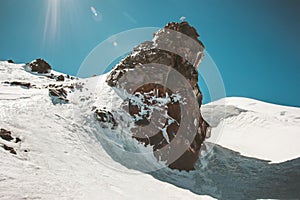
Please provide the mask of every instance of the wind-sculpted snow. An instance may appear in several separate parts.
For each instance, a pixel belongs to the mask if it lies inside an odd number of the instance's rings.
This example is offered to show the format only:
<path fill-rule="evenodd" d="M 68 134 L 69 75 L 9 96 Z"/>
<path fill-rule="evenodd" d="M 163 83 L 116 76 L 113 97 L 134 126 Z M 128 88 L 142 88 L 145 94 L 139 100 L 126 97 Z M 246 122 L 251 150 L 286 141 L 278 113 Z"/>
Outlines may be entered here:
<path fill-rule="evenodd" d="M 241 109 L 235 106 L 230 105 L 224 106 L 226 105 L 205 105 L 205 107 L 202 112 L 203 117 L 207 120 L 212 127 L 217 127 L 220 123 L 221 121 L 231 117 L 237 116 L 243 112 L 247 112 L 247 110 Z"/>
<path fill-rule="evenodd" d="M 257 158 L 265 160 L 269 160 L 274 163 L 284 162 L 288 160 L 294 159 L 299 157 L 300 147 L 294 139 L 299 137 L 299 120 L 297 120 L 297 116 L 299 116 L 300 109 L 296 108 L 271 104 L 245 98 L 237 98 L 233 97 L 221 100 L 208 105 L 208 112 L 211 112 L 211 109 L 217 108 L 224 103 L 219 101 L 225 101 L 226 105 L 226 114 L 223 120 L 219 121 L 219 125 L 213 129 L 211 136 L 213 137 L 207 140 L 210 141 L 215 140 L 217 144 L 222 146 L 239 152 L 243 155 Z M 215 118 L 212 121 L 218 122 L 219 116 L 219 112 L 213 112 L 216 117 L 212 117 L 212 115 L 205 119 L 209 121 L 211 118 Z M 218 134 L 221 130 L 222 134 L 216 139 L 214 137 L 215 130 Z M 206 107 L 205 105 L 202 112 L 206 113 Z"/>
<path fill-rule="evenodd" d="M 202 111 L 205 119 L 213 125 L 211 136 L 205 143 L 206 148 L 202 148 L 202 155 L 196 164 L 196 170 L 189 172 L 174 170 L 165 167 L 164 163 L 157 162 L 150 147 L 146 147 L 131 137 L 130 128 L 132 123 L 130 115 L 126 116 L 120 108 L 123 102 L 116 90 L 105 84 L 106 75 L 85 79 L 66 79 L 62 82 L 37 74 L 25 71 L 23 64 L 13 64 L 0 61 L 0 127 L 8 131 L 13 139 L 8 141 L 0 138 L 0 199 L 83 199 L 114 199 L 209 199 L 213 198 L 224 199 L 296 199 L 300 198 L 298 187 L 300 183 L 299 164 L 300 148 L 299 143 L 300 109 L 270 104 L 245 98 L 227 98 L 223 99 L 226 103 L 215 102 L 202 106 Z M 49 84 L 61 85 L 69 85 L 74 84 L 74 90 L 70 90 L 68 94 L 69 103 L 63 104 L 53 104 L 49 95 Z M 95 109 L 104 108 L 115 115 L 117 123 L 125 123 L 113 129 L 103 128 L 95 116 Z M 6 84 L 5 81 L 14 81 L 27 82 L 36 87 L 28 88 Z M 3 148 L 4 145 L 14 148 L 16 155 Z M 60 75 L 61 73 L 51 71 L 50 73 Z M 225 106 L 225 112 L 221 105 Z"/>

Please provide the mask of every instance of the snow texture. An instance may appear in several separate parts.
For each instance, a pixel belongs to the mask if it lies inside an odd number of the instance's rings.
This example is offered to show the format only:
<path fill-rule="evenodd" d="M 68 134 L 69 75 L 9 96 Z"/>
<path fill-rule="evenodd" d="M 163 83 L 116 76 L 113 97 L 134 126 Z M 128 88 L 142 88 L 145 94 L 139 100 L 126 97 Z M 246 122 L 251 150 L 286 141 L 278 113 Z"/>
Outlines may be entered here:
<path fill-rule="evenodd" d="M 152 149 L 144 146 L 131 138 L 129 130 L 123 129 L 119 126 L 116 130 L 104 129 L 97 122 L 94 116 L 93 107 L 99 107 L 111 111 L 117 119 L 122 119 L 122 128 L 132 123 L 119 108 L 123 101 L 114 89 L 106 85 L 105 81 L 106 75 L 84 79 L 67 79 L 61 83 L 47 77 L 47 74 L 36 74 L 25 71 L 25 64 L 12 64 L 5 62 L 0 62 L 0 127 L 12 132 L 12 136 L 20 138 L 21 142 L 10 142 L 0 138 L 0 199 L 213 199 L 300 198 L 298 187 L 300 183 L 299 163 L 300 147 L 300 108 L 289 107 L 270 104 L 251 99 L 234 97 L 224 99 L 202 106 L 203 117 L 213 126 L 211 136 L 205 143 L 208 152 L 199 161 L 196 166 L 197 170 L 188 173 L 161 167 L 162 163 L 158 163 L 152 154 Z M 69 86 L 73 84 L 82 86 L 73 90 L 69 89 L 67 97 L 70 102 L 62 104 L 54 104 L 50 97 L 48 88 L 50 84 Z M 30 82 L 34 87 L 28 89 L 22 87 L 5 84 L 4 81 L 19 81 Z M 144 173 L 142 168 L 148 166 L 160 167 L 159 170 L 151 171 Z M 3 148 L 4 145 L 14 148 L 17 154 L 12 154 Z M 130 158 L 130 154 L 124 152 L 138 153 L 140 157 Z M 54 71 L 50 71 L 56 75 L 65 75 Z"/>

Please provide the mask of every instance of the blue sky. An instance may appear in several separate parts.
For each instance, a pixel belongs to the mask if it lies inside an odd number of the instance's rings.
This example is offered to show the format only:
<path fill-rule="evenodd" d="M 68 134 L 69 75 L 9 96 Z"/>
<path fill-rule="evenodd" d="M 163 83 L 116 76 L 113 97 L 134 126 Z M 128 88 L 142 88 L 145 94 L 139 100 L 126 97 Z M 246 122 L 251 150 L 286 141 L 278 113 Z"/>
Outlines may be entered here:
<path fill-rule="evenodd" d="M 75 75 L 84 59 L 94 47 L 110 36 L 126 30 L 142 27 L 162 27 L 169 21 L 179 21 L 180 16 L 185 16 L 187 21 L 197 29 L 207 50 L 217 65 L 224 81 L 227 96 L 244 96 L 278 104 L 289 105 L 300 107 L 300 15 L 300 1 L 294 0 L 228 0 L 224 1 L 210 0 L 188 0 L 184 1 L 172 0 L 154 0 L 150 1 L 142 0 L 110 0 L 104 1 L 95 0 L 0 0 L 0 25 L 1 29 L 0 46 L 0 60 L 12 59 L 21 63 L 27 62 L 40 57 L 49 62 L 55 70 Z M 203 88 L 206 103 L 210 100 L 204 85 Z M 93 15 L 93 11 L 97 12 L 97 16 Z"/>

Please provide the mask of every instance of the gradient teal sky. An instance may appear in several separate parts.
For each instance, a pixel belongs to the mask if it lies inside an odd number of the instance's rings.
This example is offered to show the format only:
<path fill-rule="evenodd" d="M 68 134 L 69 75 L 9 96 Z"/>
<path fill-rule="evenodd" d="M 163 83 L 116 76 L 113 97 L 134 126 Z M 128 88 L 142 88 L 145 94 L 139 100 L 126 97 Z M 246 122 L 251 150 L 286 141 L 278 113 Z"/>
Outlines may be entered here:
<path fill-rule="evenodd" d="M 151 1 L 141 0 L 109 0 L 105 1 L 90 0 L 0 0 L 0 25 L 1 29 L 0 45 L 0 60 L 12 59 L 21 63 L 27 62 L 40 57 L 49 62 L 55 70 L 75 75 L 84 59 L 94 47 L 107 38 L 112 35 L 129 29 L 143 27 L 162 27 L 169 21 L 179 21 L 180 16 L 185 16 L 187 21 L 197 29 L 206 48 L 217 65 L 223 78 L 227 96 L 242 96 L 279 104 L 291 105 L 300 107 L 300 10 L 300 1 L 294 0 L 228 0 L 224 1 L 210 0 L 190 0 L 185 1 L 171 0 L 155 0 Z M 97 12 L 98 16 L 93 15 L 92 5 Z M 203 87 L 204 96 L 208 96 L 205 87 Z M 204 101 L 209 102 L 208 97 Z"/>

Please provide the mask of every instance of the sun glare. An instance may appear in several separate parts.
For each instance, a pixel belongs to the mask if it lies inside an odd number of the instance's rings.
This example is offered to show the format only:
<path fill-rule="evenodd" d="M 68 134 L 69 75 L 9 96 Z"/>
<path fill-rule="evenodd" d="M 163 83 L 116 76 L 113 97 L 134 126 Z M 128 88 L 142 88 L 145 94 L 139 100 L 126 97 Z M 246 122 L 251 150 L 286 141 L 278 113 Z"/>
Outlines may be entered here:
<path fill-rule="evenodd" d="M 73 26 L 80 21 L 80 17 L 84 13 L 82 13 L 86 5 L 82 4 L 83 3 L 79 1 L 69 0 L 45 0 L 45 18 L 43 32 L 43 43 L 48 42 L 51 44 L 59 39 L 64 24 L 65 25 Z M 92 15 L 92 18 L 97 22 L 101 22 L 103 17 L 101 12 L 94 6 L 90 6 L 89 9 Z"/>

